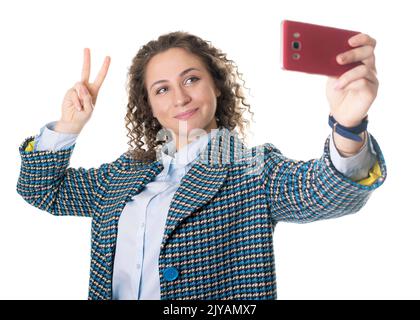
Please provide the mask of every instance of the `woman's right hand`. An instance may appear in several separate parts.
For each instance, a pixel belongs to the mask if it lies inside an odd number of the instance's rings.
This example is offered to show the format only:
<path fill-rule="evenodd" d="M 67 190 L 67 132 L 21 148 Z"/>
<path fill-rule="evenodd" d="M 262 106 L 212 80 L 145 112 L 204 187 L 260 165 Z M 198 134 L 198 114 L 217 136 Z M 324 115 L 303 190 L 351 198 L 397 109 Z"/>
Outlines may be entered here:
<path fill-rule="evenodd" d="M 76 83 L 74 86 L 67 91 L 64 97 L 62 105 L 62 114 L 60 119 L 55 126 L 54 131 L 66 133 L 80 133 L 84 126 L 89 120 L 95 107 L 95 105 L 100 88 L 106 76 L 110 63 L 110 58 L 108 55 L 104 61 L 101 69 L 93 83 L 89 83 L 90 69 L 90 50 L 87 48 L 84 49 L 84 63 L 83 65 L 81 81 Z"/>

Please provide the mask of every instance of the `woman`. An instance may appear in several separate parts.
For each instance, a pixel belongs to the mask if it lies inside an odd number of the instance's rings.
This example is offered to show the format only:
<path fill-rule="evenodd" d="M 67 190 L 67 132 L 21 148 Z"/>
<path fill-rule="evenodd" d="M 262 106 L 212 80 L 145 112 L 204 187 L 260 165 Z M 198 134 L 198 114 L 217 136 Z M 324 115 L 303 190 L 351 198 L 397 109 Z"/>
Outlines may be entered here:
<path fill-rule="evenodd" d="M 277 221 L 307 222 L 336 217 L 358 211 L 367 201 L 372 191 L 382 184 L 387 174 L 382 154 L 374 138 L 365 130 L 359 134 L 360 139 L 351 139 L 333 132 L 332 139 L 327 138 L 322 158 L 305 162 L 287 159 L 270 143 L 248 149 L 237 135 L 236 127 L 244 134 L 243 111 L 250 111 L 244 100 L 239 74 L 234 63 L 208 42 L 186 32 L 174 32 L 162 36 L 142 47 L 133 60 L 129 73 L 126 123 L 131 149 L 116 160 L 88 170 L 67 168 L 77 136 L 92 115 L 99 90 L 106 76 L 110 61 L 107 56 L 95 81 L 90 84 L 90 52 L 85 48 L 82 78 L 64 96 L 61 120 L 45 125 L 38 136 L 26 138 L 20 147 L 22 163 L 17 192 L 29 203 L 52 214 L 92 217 L 92 239 L 89 299 L 277 299 L 272 234 Z M 342 64 L 358 61 L 364 63 L 336 79 L 330 78 L 327 84 L 327 93 L 332 115 L 340 126 L 353 127 L 362 123 L 376 95 L 378 84 L 375 71 L 374 52 L 375 40 L 360 33 L 348 41 L 355 48 L 340 55 L 337 61 Z"/>

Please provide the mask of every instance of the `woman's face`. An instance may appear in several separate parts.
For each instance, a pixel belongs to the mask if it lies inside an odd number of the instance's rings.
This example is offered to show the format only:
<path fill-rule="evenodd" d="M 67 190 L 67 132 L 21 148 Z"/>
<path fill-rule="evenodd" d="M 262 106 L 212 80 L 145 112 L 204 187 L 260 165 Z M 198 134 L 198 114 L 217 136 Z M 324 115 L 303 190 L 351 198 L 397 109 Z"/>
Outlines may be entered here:
<path fill-rule="evenodd" d="M 216 88 L 212 77 L 204 65 L 198 57 L 181 48 L 172 48 L 154 56 L 149 62 L 146 68 L 145 78 L 149 100 L 154 117 L 158 119 L 159 123 L 165 128 L 172 130 L 176 140 L 180 135 L 188 136 L 192 129 L 203 129 L 207 132 L 217 127 L 215 116 L 217 104 L 217 98 L 221 92 Z M 194 111 L 191 115 L 183 116 L 181 114 L 190 111 Z"/>

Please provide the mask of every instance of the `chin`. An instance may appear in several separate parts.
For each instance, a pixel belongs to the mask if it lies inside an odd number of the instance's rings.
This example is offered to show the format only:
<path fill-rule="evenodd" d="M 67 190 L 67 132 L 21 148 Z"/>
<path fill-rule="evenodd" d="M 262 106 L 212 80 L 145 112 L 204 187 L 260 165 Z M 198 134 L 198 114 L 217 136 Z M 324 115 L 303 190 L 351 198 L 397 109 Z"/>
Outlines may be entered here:
<path fill-rule="evenodd" d="M 177 135 L 188 135 L 198 133 L 200 134 L 199 130 L 204 131 L 205 131 L 205 127 L 208 126 L 202 122 L 195 119 L 190 120 L 182 121 L 177 121 L 173 130 Z M 198 132 L 193 132 L 196 131 Z"/>

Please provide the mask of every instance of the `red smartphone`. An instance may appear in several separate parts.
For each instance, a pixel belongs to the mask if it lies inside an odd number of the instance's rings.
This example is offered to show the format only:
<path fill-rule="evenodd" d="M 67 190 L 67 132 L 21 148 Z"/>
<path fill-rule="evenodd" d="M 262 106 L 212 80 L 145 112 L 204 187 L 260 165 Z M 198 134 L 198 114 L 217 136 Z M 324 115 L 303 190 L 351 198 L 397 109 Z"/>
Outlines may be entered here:
<path fill-rule="evenodd" d="M 318 25 L 288 20 L 282 20 L 282 68 L 285 70 L 298 71 L 308 73 L 338 77 L 347 71 L 362 63 L 360 62 L 343 65 L 338 64 L 336 60 L 337 55 L 346 51 L 353 49 L 348 43 L 348 39 L 361 32 L 353 31 Z"/>

